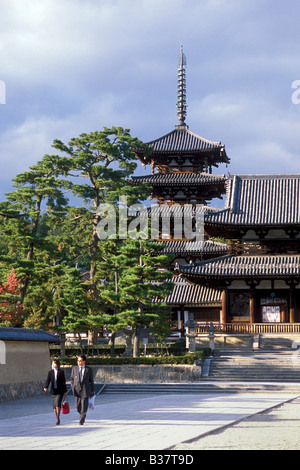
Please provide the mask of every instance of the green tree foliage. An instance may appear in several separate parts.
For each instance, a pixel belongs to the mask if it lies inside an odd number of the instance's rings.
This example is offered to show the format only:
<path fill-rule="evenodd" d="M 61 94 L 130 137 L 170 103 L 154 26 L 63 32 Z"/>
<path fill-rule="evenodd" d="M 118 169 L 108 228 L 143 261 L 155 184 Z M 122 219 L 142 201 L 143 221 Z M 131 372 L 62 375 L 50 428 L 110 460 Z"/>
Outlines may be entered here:
<path fill-rule="evenodd" d="M 128 183 L 128 178 L 137 166 L 135 154 L 133 149 L 144 148 L 143 144 L 136 138 L 130 136 L 129 130 L 118 127 L 106 128 L 102 131 L 96 131 L 89 134 L 82 134 L 77 138 L 72 138 L 67 146 L 59 140 L 54 141 L 53 147 L 62 152 L 69 163 L 68 177 L 72 179 L 72 191 L 79 201 L 79 205 L 70 209 L 64 228 L 62 239 L 63 246 L 67 246 L 70 254 L 79 261 L 87 252 L 90 257 L 90 277 L 91 287 L 96 295 L 96 277 L 99 248 L 99 238 L 97 234 L 97 226 L 101 217 L 96 210 L 100 204 L 107 203 L 117 206 L 120 195 L 131 198 L 143 199 L 149 195 L 149 188 L 142 187 L 137 190 Z"/>
<path fill-rule="evenodd" d="M 112 334 L 121 329 L 132 329 L 134 333 L 134 344 L 133 353 L 135 357 L 139 354 L 140 333 L 142 328 L 149 327 L 155 330 L 156 326 L 161 325 L 162 317 L 168 325 L 170 308 L 162 300 L 171 292 L 173 285 L 170 281 L 172 274 L 165 269 L 174 256 L 160 253 L 164 245 L 147 240 L 128 238 L 127 240 L 111 241 L 106 242 L 106 255 L 100 265 L 102 269 L 104 282 L 99 290 L 99 298 L 103 308 L 99 321 L 105 324 Z"/>
<path fill-rule="evenodd" d="M 124 209 L 145 200 L 151 193 L 150 187 L 146 185 L 130 185 L 129 178 L 137 166 L 135 150 L 146 152 L 145 146 L 136 138 L 130 136 L 129 130 L 118 127 L 113 127 L 72 138 L 68 144 L 56 139 L 52 146 L 60 155 L 45 155 L 41 161 L 14 179 L 15 190 L 7 195 L 7 200 L 0 203 L 0 282 L 5 280 L 5 276 L 14 268 L 18 285 L 18 307 L 23 309 L 23 325 L 29 327 L 47 328 L 50 324 L 78 334 L 87 330 L 96 331 L 104 325 L 114 334 L 119 328 L 130 328 L 135 331 L 135 354 L 137 355 L 140 331 L 144 327 L 155 327 L 167 313 L 167 309 L 162 300 L 171 290 L 170 275 L 164 268 L 170 261 L 168 256 L 160 253 L 161 246 L 146 239 L 126 238 L 119 230 L 120 225 L 127 231 L 127 219 L 124 226 Z M 99 207 L 109 203 L 114 209 L 116 217 L 115 239 L 100 239 L 98 229 L 99 225 L 105 218 Z M 160 299 L 154 305 L 153 298 Z"/>
<path fill-rule="evenodd" d="M 155 331 L 155 326 L 159 324 L 162 317 L 165 317 L 165 322 L 169 321 L 166 315 L 170 312 L 170 308 L 162 301 L 171 291 L 173 286 L 170 280 L 173 275 L 164 268 L 168 265 L 173 256 L 159 253 L 165 245 L 146 240 L 131 240 L 124 248 L 123 253 L 130 262 L 126 270 L 124 270 L 120 285 L 122 294 L 121 303 L 122 308 L 119 314 L 120 320 L 129 325 L 135 330 L 133 353 L 134 357 L 139 356 L 139 346 L 141 329 L 147 327 L 152 327 Z M 160 301 L 154 304 L 154 299 Z"/>
<path fill-rule="evenodd" d="M 66 215 L 67 207 L 67 200 L 63 193 L 69 187 L 69 183 L 63 176 L 66 170 L 57 157 L 46 155 L 43 159 L 27 171 L 16 176 L 13 181 L 16 190 L 6 195 L 8 200 L 0 203 L 0 258 L 1 270 L 8 272 L 14 267 L 19 283 L 19 307 L 22 308 L 28 293 L 35 299 L 39 293 L 33 293 L 34 289 L 40 290 L 41 286 L 46 284 L 52 268 L 60 259 L 60 255 L 52 240 L 47 235 L 50 226 L 54 225 Z M 46 228 L 43 215 L 47 212 L 47 228 Z"/>

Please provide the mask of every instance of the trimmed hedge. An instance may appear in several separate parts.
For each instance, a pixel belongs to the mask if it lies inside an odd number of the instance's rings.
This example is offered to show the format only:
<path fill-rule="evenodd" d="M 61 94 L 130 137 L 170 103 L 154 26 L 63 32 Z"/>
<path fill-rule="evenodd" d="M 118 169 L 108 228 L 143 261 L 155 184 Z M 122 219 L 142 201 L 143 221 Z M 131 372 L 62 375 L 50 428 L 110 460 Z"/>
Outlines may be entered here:
<path fill-rule="evenodd" d="M 147 365 L 168 364 L 180 364 L 193 365 L 195 361 L 202 360 L 205 356 L 209 354 L 209 350 L 207 347 L 192 354 L 188 354 L 181 356 L 146 357 L 148 356 L 140 357 L 111 357 L 107 358 L 99 357 L 87 357 L 87 365 L 110 365 L 133 364 Z M 61 365 L 77 365 L 77 360 L 76 356 L 71 358 L 60 358 Z"/>
<path fill-rule="evenodd" d="M 186 347 L 185 340 L 177 340 L 179 341 L 169 343 L 157 346 L 155 343 L 151 343 L 147 344 L 147 354 L 154 354 L 158 351 L 166 354 L 168 350 L 170 355 L 178 356 L 186 354 Z M 71 358 L 82 353 L 88 356 L 88 351 L 94 352 L 98 349 L 100 357 L 110 357 L 110 346 L 107 344 L 98 344 L 98 346 L 90 346 L 84 345 L 82 352 L 79 345 L 69 345 L 65 347 L 66 356 Z M 58 358 L 60 353 L 60 345 L 50 345 L 50 350 L 51 356 Z M 120 357 L 125 351 L 125 345 L 121 344 L 122 345 L 115 345 L 114 349 L 116 357 Z M 140 345 L 140 352 L 142 356 L 144 352 L 144 346 Z"/>

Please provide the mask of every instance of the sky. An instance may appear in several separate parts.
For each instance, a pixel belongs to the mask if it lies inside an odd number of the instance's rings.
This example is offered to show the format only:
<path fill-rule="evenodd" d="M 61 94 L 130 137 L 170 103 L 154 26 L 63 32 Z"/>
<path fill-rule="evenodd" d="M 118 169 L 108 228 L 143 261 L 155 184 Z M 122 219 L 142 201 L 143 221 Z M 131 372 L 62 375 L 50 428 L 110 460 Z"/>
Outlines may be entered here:
<path fill-rule="evenodd" d="M 12 178 L 43 158 L 44 154 L 57 152 L 50 146 L 55 138 L 67 143 L 73 137 L 105 127 L 120 126 L 130 129 L 132 135 L 146 143 L 174 130 L 177 121 L 177 57 L 182 43 L 187 60 L 186 76 L 187 86 L 187 123 L 190 130 L 207 139 L 222 142 L 231 161 L 229 166 L 221 165 L 213 173 L 263 174 L 300 173 L 300 0 L 159 0 L 0 0 L 0 200 L 5 200 L 5 193 L 12 190 Z M 151 168 L 139 166 L 135 174 L 151 174 Z"/>

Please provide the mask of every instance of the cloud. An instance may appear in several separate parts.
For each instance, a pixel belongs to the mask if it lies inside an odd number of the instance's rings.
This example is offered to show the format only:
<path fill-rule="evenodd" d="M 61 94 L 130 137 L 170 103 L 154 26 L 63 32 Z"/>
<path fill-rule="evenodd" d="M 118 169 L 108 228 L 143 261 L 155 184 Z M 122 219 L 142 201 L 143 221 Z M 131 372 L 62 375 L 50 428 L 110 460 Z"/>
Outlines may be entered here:
<path fill-rule="evenodd" d="M 23 171 L 38 160 L 42 159 L 45 153 L 56 153 L 51 146 L 54 139 L 57 138 L 67 142 L 72 138 L 84 132 L 90 132 L 94 130 L 103 128 L 102 122 L 108 127 L 119 125 L 125 127 L 130 118 L 126 113 L 122 116 L 122 98 L 114 95 L 105 95 L 102 101 L 88 102 L 85 108 L 74 114 L 69 114 L 66 119 L 65 114 L 60 118 L 46 114 L 41 116 L 34 113 L 27 116 L 27 118 L 18 125 L 9 127 L 2 135 L 0 143 L 1 167 L 0 180 L 3 184 L 7 178 L 11 178 Z"/>
<path fill-rule="evenodd" d="M 15 174 L 24 171 L 50 150 L 53 139 L 59 138 L 65 141 L 81 133 L 116 125 L 130 128 L 133 134 L 145 141 L 154 139 L 172 130 L 177 122 L 176 104 L 177 96 L 177 56 L 181 42 L 187 57 L 187 121 L 191 130 L 206 138 L 224 143 L 231 159 L 230 172 L 299 172 L 300 105 L 292 104 L 292 82 L 300 78 L 300 69 L 297 51 L 300 35 L 298 24 L 300 5 L 297 0 L 289 0 L 288 4 L 269 0 L 144 0 L 42 0 L 0 0 L 1 27 L 0 40 L 1 68 L 0 79 L 6 84 L 6 105 L 0 104 L 0 190 L 3 194 Z"/>

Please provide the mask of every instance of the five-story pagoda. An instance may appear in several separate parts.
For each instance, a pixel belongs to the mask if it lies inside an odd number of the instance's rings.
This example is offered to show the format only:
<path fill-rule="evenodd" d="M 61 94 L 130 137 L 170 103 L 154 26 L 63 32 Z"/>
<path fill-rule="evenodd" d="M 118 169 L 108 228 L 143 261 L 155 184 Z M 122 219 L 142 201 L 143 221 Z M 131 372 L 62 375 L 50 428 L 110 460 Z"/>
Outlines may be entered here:
<path fill-rule="evenodd" d="M 143 165 L 151 165 L 152 173 L 145 176 L 137 176 L 131 178 L 132 184 L 148 183 L 152 188 L 152 199 L 157 200 L 157 206 L 152 207 L 151 215 L 155 214 L 155 208 L 161 220 L 159 239 L 164 241 L 166 245 L 165 250 L 175 255 L 173 266 L 184 265 L 226 254 L 229 246 L 217 242 L 212 239 L 198 237 L 196 221 L 199 205 L 203 210 L 211 200 L 217 198 L 221 199 L 225 193 L 226 175 L 216 175 L 212 173 L 212 168 L 218 168 L 219 164 L 229 164 L 229 159 L 226 154 L 225 147 L 221 142 L 214 142 L 203 138 L 191 131 L 186 123 L 186 59 L 181 45 L 180 54 L 178 58 L 178 86 L 177 107 L 178 123 L 172 131 L 148 143 L 152 153 L 146 155 L 137 152 L 137 156 Z M 221 304 L 221 292 L 213 287 L 200 286 L 188 282 L 175 272 L 173 281 L 175 286 L 172 294 L 166 300 L 172 305 L 178 320 L 178 327 L 183 333 L 183 324 L 187 320 L 189 311 L 193 313 L 196 320 L 201 321 L 219 320 Z M 185 230 L 178 231 L 174 229 L 176 221 L 180 220 L 184 221 L 184 217 L 191 217 L 192 221 L 193 232 L 187 234 Z M 170 231 L 164 232 L 163 217 L 171 217 Z"/>

